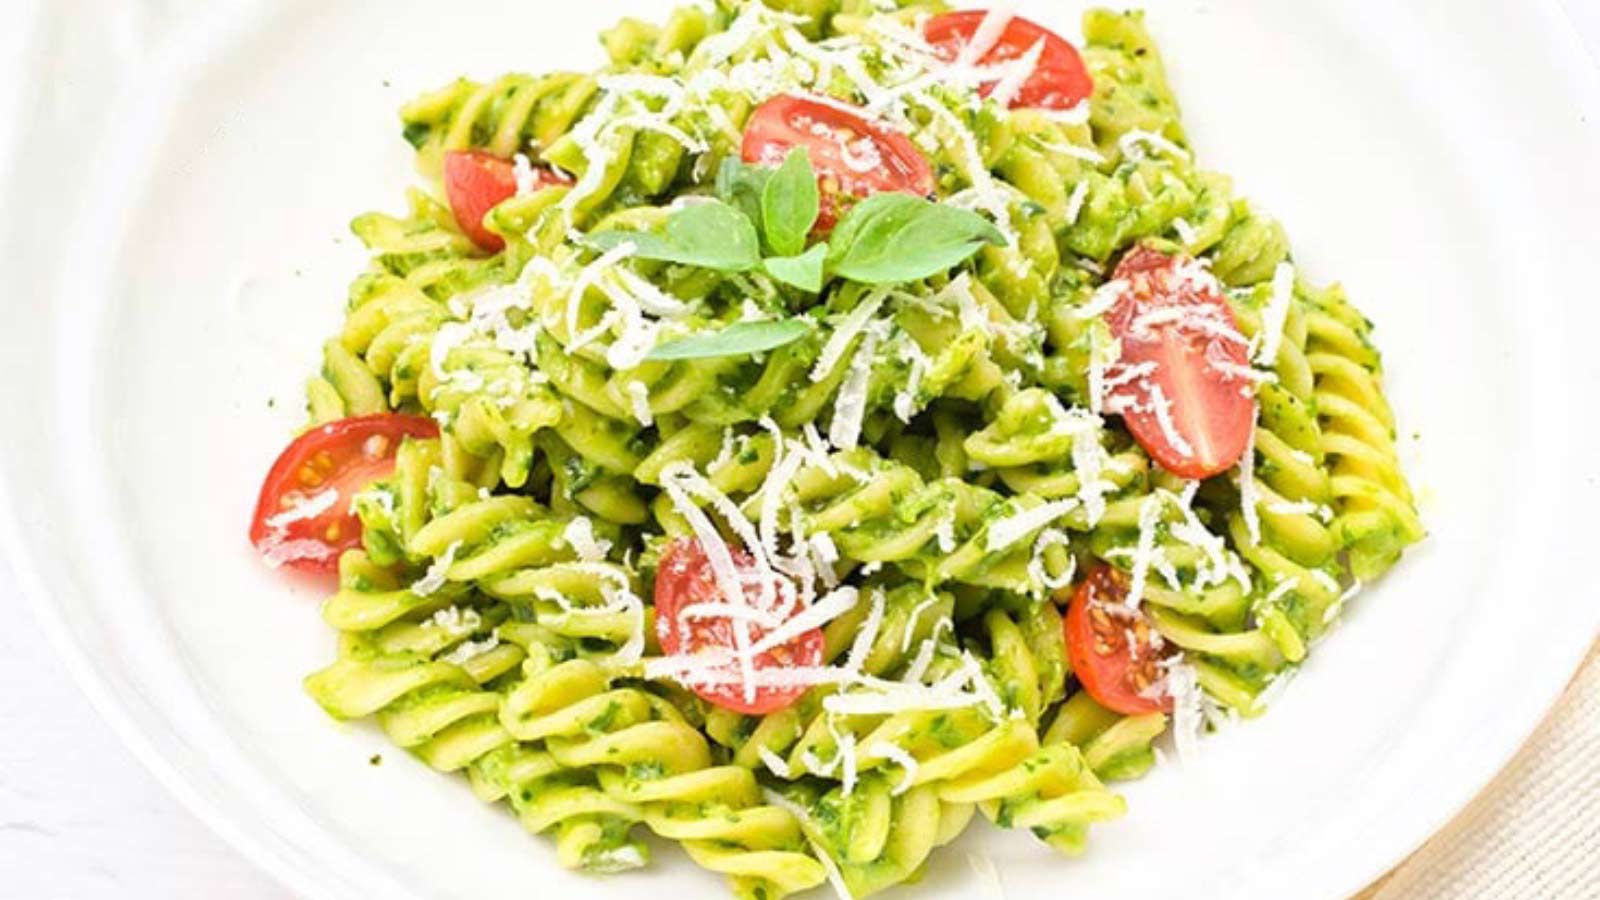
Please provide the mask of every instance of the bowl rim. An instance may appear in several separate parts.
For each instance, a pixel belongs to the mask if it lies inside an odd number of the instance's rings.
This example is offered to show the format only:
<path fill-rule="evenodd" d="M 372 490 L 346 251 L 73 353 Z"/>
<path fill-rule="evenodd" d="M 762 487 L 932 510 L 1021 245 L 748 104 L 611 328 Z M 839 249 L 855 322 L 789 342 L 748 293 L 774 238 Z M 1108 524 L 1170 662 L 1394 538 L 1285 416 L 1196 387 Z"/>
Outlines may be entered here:
<path fill-rule="evenodd" d="M 138 720 L 111 690 L 109 677 L 75 636 L 66 616 L 54 601 L 52 588 L 35 557 L 35 550 L 13 499 L 11 457 L 0 445 L 0 549 L 17 582 L 17 590 L 80 691 L 127 749 L 179 802 L 250 861 L 297 895 L 320 898 L 341 896 L 336 886 L 316 878 L 303 844 L 276 845 L 253 831 L 248 817 L 201 791 L 164 750 L 163 738 Z M 1600 623 L 1600 608 L 1595 609 L 1589 629 L 1556 635 L 1542 650 L 1541 671 L 1560 671 L 1568 674 L 1536 683 L 1513 709 L 1497 709 L 1497 718 L 1516 724 L 1496 731 L 1493 752 L 1479 751 L 1469 776 L 1458 776 L 1449 792 L 1441 791 L 1426 801 L 1430 828 L 1413 836 L 1413 842 L 1353 870 L 1348 881 L 1358 889 L 1373 882 L 1408 857 L 1471 802 L 1522 748 L 1568 687 L 1571 677 L 1590 651 Z M 147 147 L 161 136 L 158 130 L 180 93 L 185 68 L 219 53 L 230 44 L 231 34 L 243 32 L 264 16 L 271 3 L 255 2 L 216 10 L 183 24 L 169 45 L 131 78 L 118 97 L 139 101 L 125 104 L 113 120 L 139 136 L 131 144 Z M 1570 19 L 1555 0 L 1536 0 L 1524 9 L 1538 19 L 1538 34 L 1545 48 L 1593 74 L 1600 74 L 1600 62 L 1586 53 Z M 1600 152 L 1600 81 L 1599 77 L 1566 84 L 1588 118 L 1589 144 Z M 91 192 L 96 206 L 110 208 L 126 200 L 114 192 Z M 1589 450 L 1600 451 L 1600 428 L 1575 435 Z M 406 896 L 422 896 L 406 887 Z M 113 167 L 101 176 L 109 181 Z M 15 153 L 0 158 L 14 162 Z"/>

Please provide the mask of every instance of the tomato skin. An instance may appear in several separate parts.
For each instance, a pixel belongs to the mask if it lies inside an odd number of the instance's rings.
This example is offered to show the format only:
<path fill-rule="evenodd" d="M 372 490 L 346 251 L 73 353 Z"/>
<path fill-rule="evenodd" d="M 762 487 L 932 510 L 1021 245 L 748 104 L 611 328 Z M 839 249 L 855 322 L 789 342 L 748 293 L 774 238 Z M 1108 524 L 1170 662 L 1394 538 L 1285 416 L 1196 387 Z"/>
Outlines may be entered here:
<path fill-rule="evenodd" d="M 1129 251 L 1112 276 L 1128 286 L 1104 318 L 1121 345 L 1120 359 L 1106 370 L 1107 383 L 1116 384 L 1102 400 L 1107 411 L 1120 414 L 1132 435 L 1161 467 L 1184 478 L 1203 479 L 1222 473 L 1240 461 L 1254 429 L 1255 403 L 1246 345 L 1218 282 L 1193 259 L 1141 245 Z M 1165 400 L 1170 429 L 1164 425 L 1157 409 Z"/>
<path fill-rule="evenodd" d="M 439 436 L 436 422 L 421 416 L 385 413 L 338 420 L 309 430 L 290 443 L 275 461 L 262 485 L 249 532 L 250 540 L 270 563 L 314 573 L 335 573 L 340 554 L 361 544 L 361 521 L 349 508 L 352 494 L 392 471 L 394 456 L 402 437 L 427 438 Z M 330 490 L 336 493 L 325 510 L 308 518 L 275 523 L 273 519 Z"/>
<path fill-rule="evenodd" d="M 994 66 L 1019 58 L 1028 53 L 1036 43 L 1043 42 L 1043 50 L 1033 74 L 1026 80 L 1010 102 L 1010 108 L 1071 109 L 1093 94 L 1093 80 L 1075 47 L 1063 38 L 1040 25 L 1022 17 L 1013 17 L 994 46 L 977 61 L 979 65 Z M 968 10 L 948 13 L 931 18 L 924 27 L 924 38 L 945 61 L 955 61 L 977 32 L 988 14 L 986 10 Z M 983 97 L 989 96 L 998 83 L 987 83 L 980 88 Z"/>
<path fill-rule="evenodd" d="M 505 245 L 503 238 L 483 226 L 483 218 L 494 208 L 517 193 L 515 166 L 512 161 L 483 151 L 467 151 L 449 151 L 444 155 L 443 176 L 446 195 L 458 226 L 479 247 L 490 252 L 499 252 Z M 566 180 L 548 168 L 536 167 L 535 172 L 535 188 L 553 184 L 566 184 Z"/>
<path fill-rule="evenodd" d="M 1172 711 L 1174 703 L 1170 694 L 1155 695 L 1147 688 L 1160 677 L 1159 661 L 1173 652 L 1156 643 L 1160 640 L 1142 613 L 1107 611 L 1107 607 L 1119 607 L 1126 601 L 1127 587 L 1122 573 L 1103 563 L 1095 567 L 1075 591 L 1062 624 L 1073 673 L 1092 698 L 1102 706 L 1127 716 Z M 1137 646 L 1130 645 L 1127 634 L 1133 632 Z M 1143 690 L 1136 681 L 1142 678 Z"/>
<path fill-rule="evenodd" d="M 763 103 L 748 118 L 740 152 L 745 163 L 773 167 L 781 165 L 793 147 L 805 147 L 818 178 L 822 199 L 815 235 L 827 234 L 846 210 L 849 198 L 861 199 L 876 193 L 899 192 L 928 196 L 935 190 L 935 175 L 929 162 L 905 135 L 838 107 L 791 95 L 780 95 Z"/>
<path fill-rule="evenodd" d="M 680 612 L 695 603 L 721 602 L 723 598 L 705 551 L 698 539 L 676 539 L 663 554 L 656 573 L 654 596 L 657 639 L 666 655 L 690 655 L 703 650 L 730 649 L 735 646 L 734 627 L 727 618 L 710 618 L 685 621 Z M 742 684 L 689 685 L 693 690 L 709 703 L 742 714 L 763 715 L 789 707 L 807 692 L 807 687 L 757 687 L 752 699 L 747 699 Z M 790 667 L 812 667 L 821 664 L 825 642 L 821 629 L 810 629 L 786 643 L 756 657 L 752 663 L 757 670 Z M 754 571 L 754 558 L 740 549 L 730 548 L 735 567 L 744 576 Z M 759 623 L 749 624 L 750 641 L 758 641 L 768 632 Z M 746 599 L 755 607 L 760 590 L 745 580 Z"/>

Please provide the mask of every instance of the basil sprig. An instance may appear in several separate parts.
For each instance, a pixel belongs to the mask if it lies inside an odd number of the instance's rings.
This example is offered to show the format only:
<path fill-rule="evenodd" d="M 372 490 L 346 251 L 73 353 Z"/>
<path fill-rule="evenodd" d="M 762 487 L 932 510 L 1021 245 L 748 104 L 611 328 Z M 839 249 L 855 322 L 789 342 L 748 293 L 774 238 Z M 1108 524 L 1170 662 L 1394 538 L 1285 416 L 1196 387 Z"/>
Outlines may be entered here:
<path fill-rule="evenodd" d="M 857 202 L 838 223 L 829 240 L 806 247 L 819 216 L 822 200 L 808 154 L 796 147 L 777 169 L 754 167 L 729 159 L 719 170 L 716 187 L 719 199 L 705 198 L 672 211 L 660 232 L 605 232 L 589 236 L 588 243 L 601 251 L 632 243 L 635 257 L 737 273 L 761 270 L 774 279 L 811 294 L 820 293 L 829 278 L 836 277 L 870 285 L 889 285 L 923 280 L 955 268 L 987 244 L 1004 245 L 1005 237 L 993 223 L 970 211 L 906 193 L 881 193 Z"/>
<path fill-rule="evenodd" d="M 805 250 L 808 236 L 816 222 L 820 211 L 820 196 L 816 177 L 806 151 L 800 147 L 791 150 L 784 162 L 766 182 L 762 195 L 762 224 L 768 245 L 777 256 L 788 257 L 800 256 Z"/>
<path fill-rule="evenodd" d="M 782 320 L 747 322 L 738 322 L 720 330 L 697 333 L 656 346 L 645 358 L 651 361 L 670 361 L 753 354 L 781 347 L 805 337 L 812 329 L 811 321 L 801 318 L 791 318 Z"/>
<path fill-rule="evenodd" d="M 861 283 L 879 285 L 918 281 L 947 271 L 974 255 L 984 244 L 1005 245 L 1005 237 L 993 223 L 970 211 L 906 194 L 886 193 L 870 196 L 854 206 L 839 223 L 832 236 L 825 267 L 831 274 Z"/>
<path fill-rule="evenodd" d="M 737 209 L 714 199 L 683 206 L 668 217 L 661 232 L 608 231 L 589 235 L 586 242 L 603 252 L 625 244 L 633 244 L 635 257 L 730 272 L 744 272 L 756 268 L 761 262 L 759 238 L 749 218 Z"/>
<path fill-rule="evenodd" d="M 736 157 L 728 157 L 723 160 L 718 170 L 715 186 L 716 196 L 745 213 L 748 219 L 759 226 L 763 219 L 763 200 L 765 188 L 775 170 L 746 164 Z"/>
<path fill-rule="evenodd" d="M 813 294 L 821 293 L 826 275 L 825 267 L 829 248 L 826 243 L 819 243 L 802 254 L 784 257 L 768 257 L 763 262 L 763 270 L 774 279 Z"/>

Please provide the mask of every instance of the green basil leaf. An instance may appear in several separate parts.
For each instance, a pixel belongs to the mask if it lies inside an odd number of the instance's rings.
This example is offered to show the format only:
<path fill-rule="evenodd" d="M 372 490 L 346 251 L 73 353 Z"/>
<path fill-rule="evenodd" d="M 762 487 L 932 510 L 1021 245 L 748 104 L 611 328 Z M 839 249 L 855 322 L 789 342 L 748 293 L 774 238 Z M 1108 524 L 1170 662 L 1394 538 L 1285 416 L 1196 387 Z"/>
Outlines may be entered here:
<path fill-rule="evenodd" d="M 826 258 L 829 246 L 825 243 L 819 243 L 800 255 L 784 257 L 770 257 L 764 260 L 763 267 L 767 274 L 777 280 L 813 294 L 820 293 L 824 282 Z"/>
<path fill-rule="evenodd" d="M 727 157 L 721 162 L 717 175 L 715 187 L 716 195 L 726 203 L 744 212 L 748 218 L 760 228 L 764 227 L 763 220 L 762 200 L 766 186 L 774 170 L 748 165 L 735 157 Z"/>
<path fill-rule="evenodd" d="M 760 259 L 759 237 L 752 221 L 740 210 L 716 201 L 705 201 L 682 207 L 674 212 L 666 222 L 665 233 L 669 241 L 685 252 L 679 261 L 708 268 L 735 271 L 746 271 L 758 267 Z"/>
<path fill-rule="evenodd" d="M 797 319 L 736 323 L 719 331 L 694 334 L 656 346 L 647 356 L 646 360 L 663 361 L 747 355 L 780 347 L 801 339 L 812 330 L 809 320 Z"/>
<path fill-rule="evenodd" d="M 790 151 L 784 162 L 767 181 L 762 196 L 762 219 L 768 244 L 777 255 L 784 257 L 797 256 L 805 250 L 806 242 L 819 213 L 820 199 L 816 177 L 811 165 L 808 152 L 804 148 L 796 147 Z"/>
<path fill-rule="evenodd" d="M 609 250 L 626 243 L 634 244 L 636 257 L 694 266 L 728 272 L 744 272 L 758 267 L 761 261 L 758 235 L 750 219 L 740 210 L 717 201 L 705 201 L 682 207 L 669 216 L 662 233 L 613 231 L 590 235 L 586 242 L 599 250 Z"/>
<path fill-rule="evenodd" d="M 632 244 L 635 249 L 634 256 L 644 259 L 669 260 L 675 252 L 670 242 L 662 235 L 650 232 L 622 231 L 618 230 L 589 234 L 583 238 L 583 243 L 593 249 L 604 252 L 625 244 Z"/>
<path fill-rule="evenodd" d="M 902 193 L 880 193 L 862 200 L 845 215 L 833 233 L 827 268 L 841 277 L 862 283 L 878 285 L 917 281 L 948 271 L 974 254 L 984 244 L 1004 245 L 1004 236 L 994 224 L 973 212 Z"/>

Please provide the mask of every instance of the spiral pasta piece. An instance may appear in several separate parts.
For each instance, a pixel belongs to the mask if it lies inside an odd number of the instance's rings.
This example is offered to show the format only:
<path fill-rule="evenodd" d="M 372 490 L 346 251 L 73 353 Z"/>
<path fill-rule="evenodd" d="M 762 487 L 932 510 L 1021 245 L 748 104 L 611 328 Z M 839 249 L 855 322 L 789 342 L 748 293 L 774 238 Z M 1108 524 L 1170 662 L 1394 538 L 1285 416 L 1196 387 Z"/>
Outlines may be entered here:
<path fill-rule="evenodd" d="M 557 73 L 545 76 L 509 75 L 483 85 L 463 78 L 406 104 L 400 111 L 405 139 L 417 150 L 418 171 L 437 180 L 440 176 L 443 154 L 449 151 L 481 149 L 505 158 L 532 147 L 549 146 L 570 129 L 600 88 L 595 78 L 583 74 Z"/>
<path fill-rule="evenodd" d="M 897 795 L 882 778 L 870 777 L 847 794 L 839 787 L 824 790 L 813 784 L 789 785 L 774 793 L 795 810 L 809 839 L 836 869 L 843 887 L 851 896 L 864 897 L 914 879 L 931 851 L 960 833 L 972 816 L 961 806 L 942 803 L 933 788 L 914 788 Z"/>
<path fill-rule="evenodd" d="M 1315 311 L 1307 316 L 1307 361 L 1315 380 L 1314 397 L 1323 432 L 1322 452 L 1329 461 L 1336 516 L 1332 526 L 1349 558 L 1352 573 L 1359 579 L 1374 579 L 1394 563 L 1404 547 L 1421 539 L 1425 532 L 1417 514 L 1410 488 L 1401 474 L 1395 445 L 1394 420 L 1381 386 L 1381 362 L 1369 339 L 1371 324 L 1348 304 L 1342 289 L 1334 285 L 1313 298 Z"/>
<path fill-rule="evenodd" d="M 562 823 L 580 807 L 586 816 L 599 809 L 623 821 L 641 821 L 662 836 L 683 841 L 692 859 L 733 878 L 737 892 L 759 897 L 758 889 L 778 897 L 819 884 L 826 877 L 820 865 L 808 855 L 796 822 L 787 811 L 766 804 L 750 771 L 736 766 L 714 766 L 706 740 L 671 703 L 637 688 L 614 688 L 601 668 L 586 660 L 570 660 L 530 675 L 508 694 L 500 717 L 508 731 L 523 741 L 540 741 L 563 771 L 593 771 L 601 792 L 584 804 L 542 811 L 533 824 L 545 826 Z"/>
<path fill-rule="evenodd" d="M 981 777 L 969 777 L 941 787 L 939 796 L 947 802 L 976 804 L 1000 827 L 1029 829 L 1053 848 L 1072 856 L 1084 852 L 1088 829 L 1092 824 L 1117 818 L 1125 813 L 1125 800 L 1103 788 L 1076 748 L 1064 742 L 1041 749 L 1007 770 Z"/>
<path fill-rule="evenodd" d="M 1081 749 L 1084 762 L 1097 777 L 1106 781 L 1134 780 L 1149 771 L 1157 762 L 1153 741 L 1167 729 L 1168 717 L 1160 712 L 1133 716 L 1124 716 L 1099 705 L 1088 693 L 1080 691 L 1074 694 L 1058 708 L 1054 719 L 1041 739 L 1044 746 L 1066 743 Z"/>

